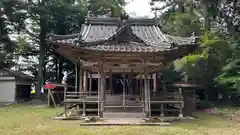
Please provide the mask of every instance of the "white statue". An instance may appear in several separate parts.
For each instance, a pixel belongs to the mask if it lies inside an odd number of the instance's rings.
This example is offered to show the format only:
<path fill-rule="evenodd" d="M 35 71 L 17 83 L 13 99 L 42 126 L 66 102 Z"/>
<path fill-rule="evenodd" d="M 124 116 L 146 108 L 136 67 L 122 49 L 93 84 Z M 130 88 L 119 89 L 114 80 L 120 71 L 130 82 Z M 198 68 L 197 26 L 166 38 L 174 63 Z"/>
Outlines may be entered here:
<path fill-rule="evenodd" d="M 64 71 L 63 74 L 62 84 L 66 84 L 67 79 L 68 75 L 67 71 Z"/>

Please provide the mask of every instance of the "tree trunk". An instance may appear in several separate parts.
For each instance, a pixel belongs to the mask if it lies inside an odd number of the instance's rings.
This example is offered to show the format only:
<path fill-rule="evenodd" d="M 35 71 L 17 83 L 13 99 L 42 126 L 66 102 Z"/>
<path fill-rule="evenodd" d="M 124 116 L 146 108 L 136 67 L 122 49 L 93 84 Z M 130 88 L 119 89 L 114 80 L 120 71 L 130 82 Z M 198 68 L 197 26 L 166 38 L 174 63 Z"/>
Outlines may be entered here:
<path fill-rule="evenodd" d="M 40 13 L 40 52 L 39 57 L 38 74 L 37 80 L 36 93 L 36 98 L 39 98 L 41 95 L 41 88 L 44 82 L 43 81 L 43 75 L 44 61 L 45 51 L 46 45 L 45 40 L 47 32 L 47 17 L 46 19 L 44 13 Z M 39 2 L 40 7 L 44 7 L 45 5 L 45 0 L 42 0 L 40 4 Z"/>
<path fill-rule="evenodd" d="M 61 56 L 59 56 L 58 61 L 58 66 L 59 64 L 58 71 L 59 69 L 58 74 L 58 78 L 59 76 L 58 81 L 61 83 L 63 75 L 63 58 L 62 60 Z"/>
<path fill-rule="evenodd" d="M 56 54 L 54 55 L 55 59 L 54 57 L 55 61 L 55 81 L 59 80 L 58 79 L 58 55 Z"/>

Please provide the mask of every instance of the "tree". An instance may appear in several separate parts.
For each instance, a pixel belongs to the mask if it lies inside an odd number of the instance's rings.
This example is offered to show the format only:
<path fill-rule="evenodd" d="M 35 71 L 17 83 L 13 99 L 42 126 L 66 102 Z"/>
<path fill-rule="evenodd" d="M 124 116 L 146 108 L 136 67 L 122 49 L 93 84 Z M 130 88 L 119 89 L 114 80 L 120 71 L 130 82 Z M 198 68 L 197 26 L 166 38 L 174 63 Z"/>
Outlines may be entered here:
<path fill-rule="evenodd" d="M 233 52 L 232 57 L 228 60 L 229 62 L 225 65 L 221 71 L 221 73 L 216 79 L 216 81 L 228 91 L 228 94 L 234 93 L 237 94 L 238 98 L 240 95 L 240 61 L 240 43 L 238 42 L 234 42 L 232 46 L 233 48 Z"/>
<path fill-rule="evenodd" d="M 24 9 L 25 5 L 26 6 L 24 2 L 20 0 L 2 0 L 4 1 L 0 1 L 0 65 L 6 67 L 11 67 L 14 63 L 13 61 L 14 57 L 15 45 L 14 41 L 10 38 L 10 34 L 13 34 L 18 32 L 25 27 L 24 22 L 25 17 L 26 13 Z"/>
<path fill-rule="evenodd" d="M 218 6 L 221 0 L 152 0 L 151 5 L 157 5 L 155 4 L 160 2 L 165 4 L 161 7 L 153 7 L 154 12 L 155 11 L 159 11 L 162 13 L 170 12 L 175 13 L 189 13 L 190 15 L 194 15 L 198 17 L 199 19 L 203 19 L 204 21 L 204 25 L 205 31 L 210 31 L 211 26 L 211 22 L 217 17 L 219 11 Z"/>
<path fill-rule="evenodd" d="M 166 33 L 171 35 L 178 36 L 186 37 L 191 36 L 194 32 L 197 36 L 202 34 L 200 33 L 203 33 L 200 20 L 195 16 L 185 13 L 168 13 L 172 15 L 169 15 L 163 14 L 160 18 L 159 20 L 161 28 L 162 31 Z"/>
<path fill-rule="evenodd" d="M 46 69 L 46 66 L 50 67 L 55 64 L 55 69 L 59 71 L 58 74 L 58 79 L 61 78 L 62 72 L 64 68 L 72 67 L 72 64 L 63 58 L 59 56 L 53 55 L 52 54 L 47 47 L 45 41 L 47 33 L 53 33 L 63 35 L 79 32 L 81 28 L 81 26 L 84 22 L 84 17 L 88 15 L 89 9 L 93 13 L 97 15 L 104 15 L 109 13 L 106 11 L 110 11 L 112 16 L 119 16 L 123 9 L 122 6 L 124 3 L 124 1 L 113 0 L 111 4 L 109 1 L 103 0 L 98 1 L 78 0 L 53 0 L 51 1 L 41 0 L 38 1 L 29 1 L 29 5 L 30 9 L 28 13 L 31 21 L 31 26 L 32 26 L 30 30 L 26 30 L 27 33 L 33 37 L 32 40 L 37 46 L 39 43 L 39 57 L 38 74 L 37 81 L 38 79 L 37 90 L 37 96 L 39 96 L 41 87 L 46 77 L 44 77 L 46 71 L 51 72 L 53 69 Z M 45 58 L 50 58 L 48 60 Z"/>
<path fill-rule="evenodd" d="M 113 17 L 117 17 L 121 16 L 124 11 L 123 7 L 127 4 L 126 3 L 125 0 L 89 0 L 89 9 L 92 13 L 92 14 L 96 16 L 100 15 L 100 16 L 104 15 L 108 15 Z"/>

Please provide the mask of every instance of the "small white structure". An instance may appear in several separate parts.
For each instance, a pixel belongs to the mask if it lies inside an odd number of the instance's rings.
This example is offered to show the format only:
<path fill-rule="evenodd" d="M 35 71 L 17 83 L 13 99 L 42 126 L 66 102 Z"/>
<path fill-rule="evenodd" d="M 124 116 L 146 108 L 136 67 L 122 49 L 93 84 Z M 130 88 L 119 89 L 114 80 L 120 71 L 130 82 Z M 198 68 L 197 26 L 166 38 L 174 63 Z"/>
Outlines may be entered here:
<path fill-rule="evenodd" d="M 0 103 L 13 103 L 17 101 L 18 100 L 26 100 L 30 98 L 31 85 L 33 82 L 34 78 L 25 74 L 21 72 L 15 71 L 9 69 L 3 68 L 0 67 Z"/>

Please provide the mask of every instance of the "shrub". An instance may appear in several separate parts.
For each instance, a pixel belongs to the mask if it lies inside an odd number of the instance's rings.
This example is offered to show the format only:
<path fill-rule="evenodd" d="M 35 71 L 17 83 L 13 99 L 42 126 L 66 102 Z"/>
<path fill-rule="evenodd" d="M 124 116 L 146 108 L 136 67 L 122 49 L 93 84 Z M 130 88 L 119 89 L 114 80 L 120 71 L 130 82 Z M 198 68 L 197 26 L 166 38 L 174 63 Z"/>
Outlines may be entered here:
<path fill-rule="evenodd" d="M 208 109 L 213 107 L 213 103 L 209 101 L 201 100 L 203 101 L 198 102 L 196 105 L 197 109 L 203 110 L 204 109 Z"/>

